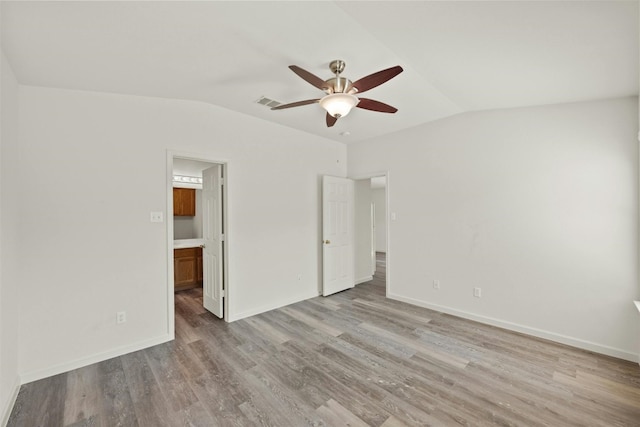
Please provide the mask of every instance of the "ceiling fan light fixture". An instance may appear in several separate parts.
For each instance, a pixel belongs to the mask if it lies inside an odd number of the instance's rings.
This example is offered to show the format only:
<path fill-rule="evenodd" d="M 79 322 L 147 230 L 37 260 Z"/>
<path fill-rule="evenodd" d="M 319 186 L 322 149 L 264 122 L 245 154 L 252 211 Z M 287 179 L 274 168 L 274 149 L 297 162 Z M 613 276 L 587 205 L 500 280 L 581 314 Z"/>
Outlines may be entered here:
<path fill-rule="evenodd" d="M 335 93 L 324 96 L 319 102 L 322 107 L 328 112 L 328 114 L 335 118 L 339 118 L 348 115 L 352 108 L 353 108 L 359 103 L 359 99 L 354 95 L 346 93 Z"/>

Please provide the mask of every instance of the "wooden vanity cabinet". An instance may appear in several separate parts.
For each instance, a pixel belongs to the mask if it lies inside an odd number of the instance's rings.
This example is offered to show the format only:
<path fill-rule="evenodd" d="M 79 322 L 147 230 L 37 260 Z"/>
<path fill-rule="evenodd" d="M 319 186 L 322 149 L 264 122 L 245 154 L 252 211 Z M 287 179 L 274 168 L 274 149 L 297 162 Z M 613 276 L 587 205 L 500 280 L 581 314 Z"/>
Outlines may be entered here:
<path fill-rule="evenodd" d="M 197 256 L 196 261 L 196 266 L 197 280 L 201 285 L 203 282 L 203 262 L 202 249 L 199 248 L 200 250 Z"/>
<path fill-rule="evenodd" d="M 198 247 L 194 248 L 174 249 L 174 289 L 177 291 L 193 288 L 202 285 L 202 249 Z"/>
<path fill-rule="evenodd" d="M 196 196 L 195 189 L 183 188 L 173 188 L 173 204 L 174 216 L 195 216 L 196 210 Z"/>

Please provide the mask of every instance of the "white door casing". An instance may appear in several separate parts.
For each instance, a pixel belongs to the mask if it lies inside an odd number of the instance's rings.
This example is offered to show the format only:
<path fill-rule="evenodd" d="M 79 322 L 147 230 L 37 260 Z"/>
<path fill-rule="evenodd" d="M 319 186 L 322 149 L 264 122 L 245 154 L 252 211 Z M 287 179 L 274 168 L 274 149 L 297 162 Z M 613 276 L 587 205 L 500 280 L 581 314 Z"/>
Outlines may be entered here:
<path fill-rule="evenodd" d="M 223 290 L 222 225 L 222 165 L 215 165 L 203 171 L 202 209 L 203 217 L 203 238 L 204 242 L 203 253 L 203 307 L 219 318 L 223 318 Z"/>
<path fill-rule="evenodd" d="M 323 176 L 323 183 L 322 187 L 323 195 L 323 284 L 322 295 L 327 296 L 355 286 L 354 269 L 354 181 L 346 178 Z"/>
<path fill-rule="evenodd" d="M 375 204 L 373 201 L 370 208 L 371 210 L 370 214 L 371 220 L 371 267 L 372 265 L 371 271 L 371 275 L 374 276 L 376 272 L 377 265 L 376 248 L 376 227 L 375 223 L 376 219 L 375 212 Z"/>

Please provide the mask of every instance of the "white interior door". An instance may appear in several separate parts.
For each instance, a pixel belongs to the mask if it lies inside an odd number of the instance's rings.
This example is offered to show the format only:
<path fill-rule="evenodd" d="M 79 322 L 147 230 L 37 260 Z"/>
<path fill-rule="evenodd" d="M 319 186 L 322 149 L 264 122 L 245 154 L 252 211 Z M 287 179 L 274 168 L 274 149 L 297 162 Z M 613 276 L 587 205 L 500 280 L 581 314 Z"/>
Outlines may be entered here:
<path fill-rule="evenodd" d="M 203 171 L 202 209 L 203 217 L 203 238 L 204 242 L 203 253 L 203 307 L 221 319 L 223 315 L 223 291 L 222 226 L 222 165 L 215 165 Z"/>
<path fill-rule="evenodd" d="M 326 296 L 355 286 L 354 271 L 354 183 L 351 179 L 323 176 L 323 295 Z"/>

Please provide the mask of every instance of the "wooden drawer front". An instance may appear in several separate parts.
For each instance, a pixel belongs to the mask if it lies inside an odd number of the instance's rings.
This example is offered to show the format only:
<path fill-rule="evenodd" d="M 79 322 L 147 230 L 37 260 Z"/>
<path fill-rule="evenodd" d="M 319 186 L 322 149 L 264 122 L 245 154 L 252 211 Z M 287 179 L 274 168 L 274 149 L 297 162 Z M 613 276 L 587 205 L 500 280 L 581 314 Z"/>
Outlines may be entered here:
<path fill-rule="evenodd" d="M 185 248 L 183 249 L 175 249 L 174 252 L 174 258 L 183 258 L 190 257 L 194 258 L 198 256 L 198 252 L 201 252 L 201 248 Z"/>

